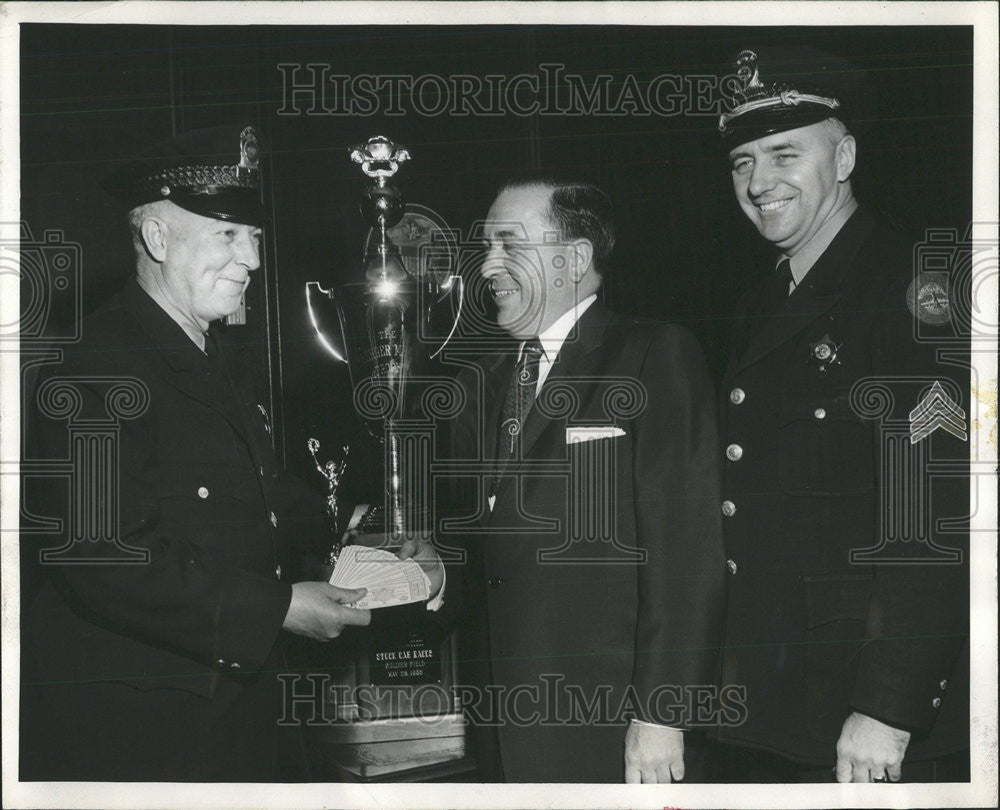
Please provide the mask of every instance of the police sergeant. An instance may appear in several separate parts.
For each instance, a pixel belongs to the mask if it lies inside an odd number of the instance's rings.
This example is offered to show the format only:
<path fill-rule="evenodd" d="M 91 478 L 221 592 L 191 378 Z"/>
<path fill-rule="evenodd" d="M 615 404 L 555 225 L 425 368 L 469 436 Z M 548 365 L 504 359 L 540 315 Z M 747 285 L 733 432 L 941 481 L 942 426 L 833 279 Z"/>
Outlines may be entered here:
<path fill-rule="evenodd" d="M 723 781 L 922 781 L 968 779 L 968 532 L 942 532 L 937 518 L 968 515 L 968 473 L 929 485 L 928 458 L 968 464 L 968 448 L 960 436 L 938 429 L 915 445 L 906 429 L 908 413 L 924 402 L 937 382 L 956 408 L 968 407 L 968 369 L 936 362 L 935 350 L 948 336 L 951 325 L 913 305 L 913 243 L 892 232 L 855 198 L 852 187 L 858 142 L 873 102 L 868 76 L 843 59 L 808 48 L 770 48 L 753 44 L 736 57 L 719 126 L 737 202 L 776 256 L 739 305 L 722 390 L 724 497 L 722 502 L 729 575 L 727 623 L 721 660 L 722 682 L 746 689 L 747 721 L 718 731 Z M 862 395 L 867 390 L 886 406 L 880 410 Z M 906 522 L 905 509 L 917 509 L 918 519 Z M 924 537 L 916 526 L 930 525 Z"/>

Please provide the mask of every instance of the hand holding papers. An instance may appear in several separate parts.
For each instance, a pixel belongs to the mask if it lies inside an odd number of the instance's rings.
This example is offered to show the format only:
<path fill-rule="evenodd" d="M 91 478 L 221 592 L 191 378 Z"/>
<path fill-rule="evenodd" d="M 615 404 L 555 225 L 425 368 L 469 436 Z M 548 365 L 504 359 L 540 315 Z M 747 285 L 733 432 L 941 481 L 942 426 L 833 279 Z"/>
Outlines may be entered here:
<path fill-rule="evenodd" d="M 401 560 L 394 554 L 386 550 L 351 544 L 342 550 L 330 580 L 330 584 L 342 588 L 366 588 L 368 593 L 351 607 L 371 609 L 405 604 L 427 600 L 430 594 L 430 581 L 418 563 L 412 559 Z"/>
<path fill-rule="evenodd" d="M 443 564 L 432 542 L 426 539 L 420 539 L 408 538 L 402 543 L 397 556 L 403 560 L 410 558 L 417 562 L 429 579 L 430 589 L 430 595 L 432 599 L 437 596 L 443 587 L 445 575 Z M 432 611 L 438 608 L 429 606 Z"/>

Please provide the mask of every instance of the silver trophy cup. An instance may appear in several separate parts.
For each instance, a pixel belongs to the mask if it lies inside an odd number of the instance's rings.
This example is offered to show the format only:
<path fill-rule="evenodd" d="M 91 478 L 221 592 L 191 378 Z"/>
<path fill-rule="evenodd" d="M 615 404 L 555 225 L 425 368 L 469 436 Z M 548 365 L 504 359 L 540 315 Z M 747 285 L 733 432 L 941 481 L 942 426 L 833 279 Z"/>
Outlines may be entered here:
<path fill-rule="evenodd" d="M 388 233 L 407 213 L 400 191 L 388 181 L 410 154 L 381 135 L 352 148 L 351 157 L 374 182 L 366 189 L 359 209 L 372 229 L 366 247 L 363 279 L 328 289 L 313 281 L 305 286 L 310 319 L 321 343 L 334 358 L 348 364 L 354 395 L 354 405 L 372 435 L 385 445 L 386 471 L 385 530 L 395 538 L 430 532 L 426 517 L 430 510 L 428 481 L 433 429 L 433 397 L 427 394 L 441 379 L 432 374 L 433 362 L 455 333 L 461 316 L 463 285 L 461 276 L 431 269 L 449 248 L 444 242 L 426 244 L 426 261 L 406 261 Z"/>

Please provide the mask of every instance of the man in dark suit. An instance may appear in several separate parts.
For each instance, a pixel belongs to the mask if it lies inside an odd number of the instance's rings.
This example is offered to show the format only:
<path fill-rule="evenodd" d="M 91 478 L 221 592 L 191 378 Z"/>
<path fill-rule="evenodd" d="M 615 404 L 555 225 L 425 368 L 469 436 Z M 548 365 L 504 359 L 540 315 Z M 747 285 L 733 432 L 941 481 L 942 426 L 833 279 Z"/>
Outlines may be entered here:
<path fill-rule="evenodd" d="M 113 441 L 106 466 L 81 464 L 69 482 L 74 500 L 61 481 L 45 480 L 44 514 L 62 516 L 64 548 L 42 560 L 40 584 L 22 613 L 23 644 L 21 777 L 31 780 L 270 781 L 303 773 L 277 770 L 282 694 L 276 677 L 285 667 L 279 641 L 281 629 L 323 642 L 337 637 L 346 625 L 368 625 L 370 613 L 347 606 L 365 591 L 340 589 L 323 582 L 286 582 L 293 550 L 320 552 L 331 543 L 321 498 L 278 466 L 272 449 L 266 415 L 218 341 L 216 321 L 235 312 L 259 260 L 260 219 L 257 142 L 253 128 L 221 128 L 184 134 L 125 165 L 108 184 L 129 210 L 137 272 L 122 291 L 82 323 L 82 341 L 68 349 L 62 362 L 45 370 L 36 390 L 31 438 L 37 458 L 77 458 L 89 442 Z M 25 544 L 24 565 L 39 562 L 38 545 Z"/>
<path fill-rule="evenodd" d="M 483 778 L 522 782 L 668 782 L 685 777 L 685 730 L 699 725 L 689 709 L 695 687 L 711 683 L 720 629 L 725 568 L 720 536 L 713 392 L 700 348 L 690 333 L 677 326 L 638 321 L 612 313 L 595 300 L 609 266 L 614 234 L 610 199 L 593 185 L 546 179 L 509 183 L 494 201 L 485 226 L 487 253 L 481 272 L 495 301 L 499 326 L 519 342 L 514 352 L 498 351 L 459 373 L 468 400 L 454 433 L 455 457 L 481 463 L 471 498 L 475 518 L 468 533 L 472 590 L 480 599 L 475 647 L 464 657 L 483 666 L 476 678 L 491 689 L 470 714 L 483 720 L 477 740 Z"/>
<path fill-rule="evenodd" d="M 850 128 L 865 121 L 866 78 L 848 63 L 817 51 L 753 49 L 738 55 L 737 82 L 720 122 L 738 204 L 778 255 L 760 283 L 741 301 L 722 391 L 724 419 L 724 523 L 730 576 L 722 681 L 747 689 L 746 722 L 720 729 L 730 781 L 857 781 L 968 779 L 968 535 L 968 452 L 960 408 L 968 408 L 967 346 L 948 340 L 961 331 L 947 297 L 948 281 L 914 273 L 914 245 L 886 229 L 854 197 L 851 184 L 857 145 Z M 941 518 L 956 519 L 949 531 Z M 946 415 L 950 429 L 936 426 Z M 951 359 L 937 350 L 951 346 Z"/>

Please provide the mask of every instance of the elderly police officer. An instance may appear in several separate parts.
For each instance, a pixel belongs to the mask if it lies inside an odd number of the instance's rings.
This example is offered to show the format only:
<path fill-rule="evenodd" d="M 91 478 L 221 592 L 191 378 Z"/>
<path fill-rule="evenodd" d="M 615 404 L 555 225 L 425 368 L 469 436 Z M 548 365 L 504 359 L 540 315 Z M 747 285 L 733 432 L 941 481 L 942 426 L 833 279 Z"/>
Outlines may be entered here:
<path fill-rule="evenodd" d="M 136 274 L 124 289 L 82 324 L 83 339 L 41 377 L 33 441 L 44 458 L 68 457 L 66 414 L 57 401 L 76 403 L 71 419 L 91 418 L 98 427 L 115 415 L 109 384 L 132 391 L 134 409 L 117 412 L 117 542 L 80 543 L 43 570 L 45 580 L 23 615 L 22 779 L 209 781 L 275 780 L 281 695 L 275 675 L 284 668 L 279 642 L 281 629 L 326 642 L 348 625 L 368 625 L 370 613 L 347 606 L 365 591 L 339 589 L 324 582 L 282 582 L 280 568 L 291 543 L 330 542 L 319 497 L 277 467 L 263 411 L 229 365 L 210 324 L 235 312 L 259 262 L 260 217 L 256 136 L 252 127 L 193 131 L 159 147 L 117 172 L 108 187 L 126 202 L 135 246 Z M 66 511 L 66 490 L 48 492 L 49 514 L 61 514 L 67 534 L 79 520 Z M 98 480 L 72 480 L 83 503 L 100 489 Z"/>
<path fill-rule="evenodd" d="M 938 430 L 926 438 L 890 432 L 921 404 L 959 406 L 968 391 L 967 371 L 935 362 L 934 349 L 952 325 L 911 292 L 913 246 L 884 228 L 853 196 L 851 181 L 858 146 L 850 128 L 863 122 L 865 76 L 844 61 L 807 49 L 754 49 L 740 52 L 720 125 L 739 206 L 777 254 L 776 262 L 741 302 L 723 388 L 725 478 L 723 512 L 730 578 L 722 679 L 746 689 L 747 721 L 719 730 L 728 781 L 789 781 L 831 779 L 834 766 L 837 781 L 968 779 L 968 602 L 967 535 L 940 532 L 937 518 L 968 515 L 967 476 L 930 483 L 926 459 L 968 461 L 961 433 Z M 935 381 L 946 397 L 926 398 Z"/>

